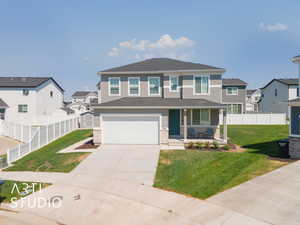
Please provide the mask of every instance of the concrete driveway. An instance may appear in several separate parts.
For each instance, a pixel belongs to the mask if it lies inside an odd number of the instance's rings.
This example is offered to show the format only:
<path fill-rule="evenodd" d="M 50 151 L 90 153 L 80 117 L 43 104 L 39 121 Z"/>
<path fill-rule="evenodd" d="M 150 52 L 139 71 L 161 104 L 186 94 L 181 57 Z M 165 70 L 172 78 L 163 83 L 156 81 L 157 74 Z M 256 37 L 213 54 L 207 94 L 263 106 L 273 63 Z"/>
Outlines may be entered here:
<path fill-rule="evenodd" d="M 97 177 L 107 177 L 132 181 L 140 184 L 153 185 L 153 183 L 157 166 L 159 157 L 160 147 L 159 145 L 102 145 L 98 150 L 80 164 L 72 173 L 85 175 Z"/>

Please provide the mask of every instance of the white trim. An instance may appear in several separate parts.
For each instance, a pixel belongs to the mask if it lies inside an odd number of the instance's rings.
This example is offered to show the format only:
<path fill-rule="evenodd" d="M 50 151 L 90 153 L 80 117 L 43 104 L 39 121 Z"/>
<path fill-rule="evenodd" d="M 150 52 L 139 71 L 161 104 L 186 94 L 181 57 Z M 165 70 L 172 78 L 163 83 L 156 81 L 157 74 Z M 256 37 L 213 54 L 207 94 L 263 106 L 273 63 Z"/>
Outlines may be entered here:
<path fill-rule="evenodd" d="M 293 137 L 295 137 L 300 138 L 300 135 L 292 134 L 288 136 Z"/>
<path fill-rule="evenodd" d="M 227 107 L 225 106 L 102 106 L 92 105 L 91 107 L 95 109 L 224 109 Z"/>
<path fill-rule="evenodd" d="M 226 87 L 226 95 L 231 96 L 237 96 L 239 93 L 239 88 L 237 87 Z M 230 94 L 228 91 L 228 89 L 236 89 L 237 90 L 236 93 Z"/>
<path fill-rule="evenodd" d="M 179 90 L 179 76 L 173 75 L 169 75 L 169 92 L 178 92 Z M 176 78 L 177 84 L 177 86 L 176 90 L 172 90 L 172 87 L 171 78 Z"/>
<path fill-rule="evenodd" d="M 140 78 L 141 77 L 128 77 L 128 82 L 127 80 L 128 84 L 128 96 L 140 96 L 141 91 Z M 138 79 L 138 94 L 130 94 L 130 79 Z"/>
<path fill-rule="evenodd" d="M 158 133 L 158 144 L 160 144 L 160 131 L 163 129 L 162 124 L 162 113 L 126 113 L 116 112 L 118 113 L 101 113 L 100 115 L 100 119 L 101 139 L 101 143 L 104 143 L 104 137 L 103 133 L 105 132 L 103 128 L 103 117 L 107 117 L 105 116 L 112 117 L 127 117 L 125 116 L 132 117 L 158 117 L 159 122 Z"/>
<path fill-rule="evenodd" d="M 210 75 L 193 75 L 193 95 L 210 95 Z M 195 84 L 196 86 L 196 81 L 195 81 L 197 77 L 207 77 L 208 79 L 208 93 L 196 93 L 196 88 Z"/>
<path fill-rule="evenodd" d="M 244 103 L 238 102 L 222 102 L 222 104 L 226 105 L 226 110 L 228 114 L 238 114 L 236 115 L 240 114 L 244 114 L 244 106 L 245 108 Z M 227 109 L 228 109 L 227 106 L 228 105 L 232 105 L 233 104 L 239 104 L 243 106 L 241 108 L 242 112 L 240 113 L 229 113 Z"/>
<path fill-rule="evenodd" d="M 149 71 L 136 71 L 112 72 L 102 72 L 100 71 L 96 73 L 99 75 L 107 75 L 124 74 L 154 74 L 171 73 L 209 73 L 212 75 L 217 75 L 225 73 L 226 70 L 224 69 L 207 69 L 205 70 L 173 70 Z"/>
<path fill-rule="evenodd" d="M 108 87 L 109 85 L 108 91 L 108 95 L 111 96 L 121 96 L 121 81 L 120 77 L 109 77 L 108 80 Z M 111 94 L 111 89 L 110 80 L 113 79 L 118 79 L 119 81 L 119 94 Z"/>
<path fill-rule="evenodd" d="M 211 88 L 221 88 L 223 86 L 221 85 L 210 85 Z"/>
<path fill-rule="evenodd" d="M 160 96 L 161 94 L 161 77 L 151 76 L 149 76 L 148 79 L 148 96 Z M 159 88 L 158 89 L 159 93 L 155 94 L 151 94 L 150 91 L 150 79 L 152 78 L 158 78 L 159 80 Z"/>

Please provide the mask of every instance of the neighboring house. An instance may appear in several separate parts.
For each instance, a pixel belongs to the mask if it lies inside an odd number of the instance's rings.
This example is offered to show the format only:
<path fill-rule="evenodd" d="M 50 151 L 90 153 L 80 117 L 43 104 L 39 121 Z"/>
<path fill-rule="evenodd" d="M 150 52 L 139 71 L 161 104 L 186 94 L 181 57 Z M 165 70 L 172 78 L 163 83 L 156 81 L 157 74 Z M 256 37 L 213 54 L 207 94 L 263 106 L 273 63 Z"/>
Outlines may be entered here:
<path fill-rule="evenodd" d="M 97 92 L 95 91 L 79 91 L 75 92 L 72 96 L 72 103 L 77 102 L 85 103 L 86 104 L 90 104 L 93 100 L 94 98 L 95 100 L 98 96 Z"/>
<path fill-rule="evenodd" d="M 259 89 L 255 89 L 253 90 L 247 90 L 246 93 L 246 112 L 258 112 L 260 111 L 259 107 L 259 103 L 261 99 L 261 90 Z"/>
<path fill-rule="evenodd" d="M 247 83 L 239 79 L 234 78 L 231 78 L 227 79 L 223 79 L 222 84 L 222 100 L 223 104 L 226 104 L 227 108 L 227 112 L 230 114 L 238 114 L 245 113 L 246 107 L 246 91 Z"/>
<path fill-rule="evenodd" d="M 0 77 L 0 94 L 1 98 L 0 105 L 0 109 L 1 117 L 8 121 L 19 123 L 35 123 L 39 117 L 44 116 L 49 116 L 60 109 L 63 105 L 64 91 L 61 87 L 53 78 L 49 77 Z"/>
<path fill-rule="evenodd" d="M 1 120 L 5 120 L 5 112 L 8 107 L 8 106 L 0 97 L 0 118 Z"/>
<path fill-rule="evenodd" d="M 82 113 L 90 110 L 90 104 L 79 101 L 75 102 L 72 102 L 66 105 L 66 107 L 72 110 L 76 113 Z"/>
<path fill-rule="evenodd" d="M 94 141 L 98 143 L 111 144 L 167 144 L 171 142 L 175 139 L 181 142 L 188 139 L 221 139 L 220 132 L 219 115 L 227 116 L 223 112 L 226 106 L 222 104 L 222 75 L 225 71 L 224 69 L 206 65 L 165 58 L 154 58 L 135 63 L 98 72 L 101 76 L 100 91 L 101 96 L 98 100 L 98 104 L 92 105 L 95 114 L 94 127 Z M 225 124 L 223 134 L 223 140 L 227 141 L 227 127 Z"/>
<path fill-rule="evenodd" d="M 262 112 L 273 113 L 286 113 L 287 117 L 289 114 L 288 101 L 297 98 L 299 92 L 298 79 L 294 78 L 285 78 L 283 79 L 274 79 L 262 88 L 261 87 L 262 92 L 262 96 L 260 104 L 260 108 Z"/>
<path fill-rule="evenodd" d="M 295 99 L 289 101 L 290 109 L 290 117 L 291 121 L 290 122 L 290 128 L 289 147 L 289 153 L 292 158 L 300 158 L 300 98 L 295 98 Z M 295 63 L 298 64 L 299 70 L 299 82 L 300 80 L 300 55 L 295 57 L 291 60 Z"/>

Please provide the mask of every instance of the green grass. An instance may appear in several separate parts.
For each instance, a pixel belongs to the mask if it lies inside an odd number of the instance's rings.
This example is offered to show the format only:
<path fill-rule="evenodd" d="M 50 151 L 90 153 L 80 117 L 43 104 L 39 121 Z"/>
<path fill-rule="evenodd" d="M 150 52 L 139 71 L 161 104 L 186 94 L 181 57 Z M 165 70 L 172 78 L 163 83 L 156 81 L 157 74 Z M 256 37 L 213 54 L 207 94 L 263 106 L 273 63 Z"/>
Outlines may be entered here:
<path fill-rule="evenodd" d="M 235 152 L 199 151 L 188 150 L 186 151 L 161 151 L 159 163 L 157 170 L 154 186 L 160 188 L 177 192 L 203 199 L 207 198 L 217 193 L 225 190 L 249 180 L 256 176 L 261 175 L 287 164 L 286 162 L 270 159 L 269 156 L 278 157 L 280 154 L 276 144 L 277 140 L 288 137 L 288 130 L 287 126 L 252 126 L 244 125 L 242 126 L 229 126 L 228 130 L 228 134 L 232 142 L 247 148 L 246 152 L 239 153 Z"/>
<path fill-rule="evenodd" d="M 251 153 L 264 154 L 273 157 L 280 157 L 281 155 L 278 146 L 276 142 L 279 140 L 284 139 L 288 137 L 288 126 L 284 125 L 229 125 L 228 128 L 228 136 L 231 142 L 235 144 L 239 145 L 245 148 Z"/>
<path fill-rule="evenodd" d="M 3 202 L 9 203 L 10 202 L 13 200 L 19 199 L 21 198 L 29 195 L 33 193 L 31 192 L 25 193 L 24 191 L 28 186 L 31 190 L 34 188 L 32 188 L 34 185 L 35 192 L 40 190 L 50 185 L 49 183 L 28 182 L 16 181 L 10 180 L 6 180 L 4 184 L 1 186 L 0 199 L 0 203 Z"/>
<path fill-rule="evenodd" d="M 4 171 L 32 171 L 55 172 L 69 172 L 77 166 L 80 162 L 82 160 L 87 157 L 89 153 L 56 153 L 59 151 L 67 147 L 91 136 L 93 132 L 89 129 L 85 130 L 77 130 L 70 133 L 45 146 L 38 150 L 31 153 L 17 161 L 13 165 Z"/>

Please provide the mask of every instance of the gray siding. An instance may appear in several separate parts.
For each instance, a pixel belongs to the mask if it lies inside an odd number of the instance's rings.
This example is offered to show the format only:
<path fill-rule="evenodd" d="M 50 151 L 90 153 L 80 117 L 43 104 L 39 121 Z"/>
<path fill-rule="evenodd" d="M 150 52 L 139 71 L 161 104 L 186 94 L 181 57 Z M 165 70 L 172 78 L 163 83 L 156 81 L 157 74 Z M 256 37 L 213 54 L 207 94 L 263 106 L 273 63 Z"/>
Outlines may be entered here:
<path fill-rule="evenodd" d="M 223 87 L 222 90 L 222 100 L 224 104 L 229 103 L 237 103 L 242 104 L 243 112 L 245 112 L 246 108 L 246 87 L 238 87 L 238 95 L 227 95 L 226 92 L 226 87 Z M 233 85 L 232 87 L 234 87 Z"/>
<path fill-rule="evenodd" d="M 300 135 L 300 117 L 299 119 L 300 113 L 300 107 L 296 107 L 295 106 L 291 107 L 291 134 L 298 135 Z"/>
<path fill-rule="evenodd" d="M 173 98 L 200 99 L 204 99 L 215 102 L 221 103 L 222 97 L 221 87 L 222 83 L 222 75 L 210 75 L 210 93 L 207 95 L 194 95 L 194 86 L 193 75 L 185 75 L 183 74 L 179 76 L 179 86 L 183 88 L 179 88 L 178 92 L 170 92 L 169 87 L 169 75 L 157 74 L 153 75 L 149 74 L 150 75 L 141 75 L 130 74 L 126 75 L 102 75 L 101 82 L 101 101 L 102 103 L 118 99 L 124 97 L 128 97 L 128 77 L 133 77 L 137 76 L 140 77 L 140 97 L 150 97 L 148 94 L 148 76 L 159 76 L 161 79 L 161 91 L 160 96 L 156 97 Z M 109 88 L 108 81 L 109 77 L 120 77 L 121 83 L 121 96 L 109 96 L 108 89 Z"/>

